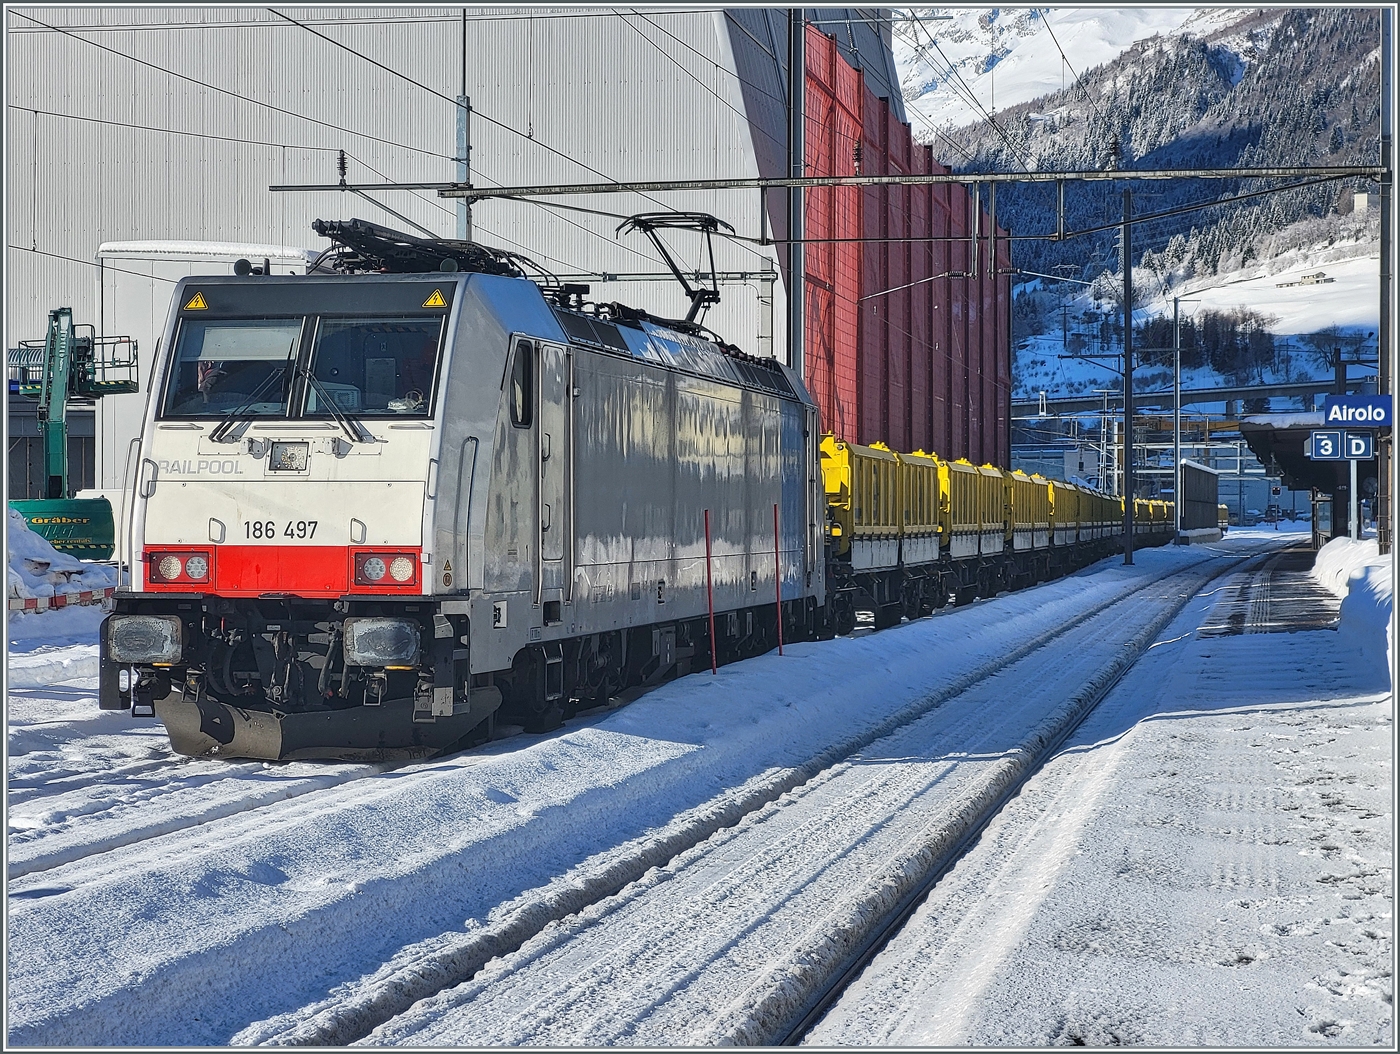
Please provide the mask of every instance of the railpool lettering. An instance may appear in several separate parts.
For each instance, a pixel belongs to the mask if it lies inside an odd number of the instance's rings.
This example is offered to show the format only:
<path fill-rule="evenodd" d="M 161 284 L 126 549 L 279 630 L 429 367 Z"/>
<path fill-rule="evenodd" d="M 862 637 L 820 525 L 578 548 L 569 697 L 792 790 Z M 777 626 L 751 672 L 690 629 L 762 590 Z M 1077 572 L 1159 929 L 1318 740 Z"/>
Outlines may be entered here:
<path fill-rule="evenodd" d="M 241 464 L 235 459 L 190 459 L 178 460 L 162 460 L 157 463 L 160 474 L 177 475 L 212 475 L 231 476 L 244 474 Z"/>

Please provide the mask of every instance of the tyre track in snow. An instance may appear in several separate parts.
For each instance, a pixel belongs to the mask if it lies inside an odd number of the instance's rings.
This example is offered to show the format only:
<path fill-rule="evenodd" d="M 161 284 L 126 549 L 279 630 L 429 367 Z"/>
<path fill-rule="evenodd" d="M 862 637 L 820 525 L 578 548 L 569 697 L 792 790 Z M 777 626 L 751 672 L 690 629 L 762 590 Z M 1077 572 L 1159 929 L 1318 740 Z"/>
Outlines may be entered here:
<path fill-rule="evenodd" d="M 504 1044 L 769 1044 L 785 1036 L 843 968 L 956 852 L 964 835 L 979 826 L 1107 692 L 1203 584 L 1228 568 L 1192 569 L 1160 580 L 1079 622 L 1060 641 L 1058 668 L 1046 670 L 1031 649 L 940 708 L 912 721 L 672 861 L 620 893 L 546 930 L 468 983 L 429 999 L 364 1037 L 365 1043 L 458 1044 L 483 1035 Z"/>
<path fill-rule="evenodd" d="M 1071 617 L 1009 652 L 983 664 L 864 733 L 823 752 L 811 761 L 745 788 L 723 808 L 710 807 L 680 817 L 657 837 L 642 839 L 613 857 L 603 872 L 573 876 L 527 898 L 518 911 L 479 931 L 443 938 L 418 949 L 408 949 L 382 969 L 320 1004 L 246 1028 L 234 1042 L 323 1045 L 344 1044 L 366 1037 L 417 1002 L 471 978 L 491 960 L 515 952 L 553 923 L 569 928 L 572 915 L 590 919 L 601 903 L 640 878 L 650 883 L 649 872 L 690 851 L 704 839 L 725 840 L 771 810 L 775 801 L 801 786 L 804 793 L 850 768 L 849 757 L 973 689 L 1089 622 L 1183 572 L 1176 567 Z M 1209 579 L 1225 571 L 1226 562 L 1204 555 L 1185 575 Z M 972 711 L 959 728 L 962 735 L 987 718 Z M 824 821 L 797 841 L 801 844 L 818 844 Z M 738 1042 L 772 1042 L 772 1038 L 745 1037 Z M 1227 561 L 1230 567 L 1247 556 Z M 576 1043 L 579 1037 L 555 1040 Z"/>

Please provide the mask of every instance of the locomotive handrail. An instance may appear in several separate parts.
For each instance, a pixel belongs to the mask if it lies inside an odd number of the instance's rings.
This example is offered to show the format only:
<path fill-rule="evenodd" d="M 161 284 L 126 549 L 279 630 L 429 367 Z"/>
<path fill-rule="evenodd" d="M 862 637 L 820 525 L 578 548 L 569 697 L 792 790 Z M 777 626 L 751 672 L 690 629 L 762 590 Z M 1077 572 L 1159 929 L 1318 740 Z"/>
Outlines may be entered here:
<path fill-rule="evenodd" d="M 125 524 L 128 544 L 126 552 L 128 571 L 128 586 L 132 585 L 134 576 L 134 537 L 135 489 L 136 481 L 132 474 L 132 462 L 133 454 L 139 454 L 141 443 L 141 436 L 135 436 L 129 442 L 122 478 L 120 515 L 118 523 Z M 128 489 L 132 494 L 131 520 L 127 521 L 127 499 Z M 120 567 L 120 553 L 118 553 L 118 562 Z"/>
<path fill-rule="evenodd" d="M 469 565 L 465 555 L 470 546 L 471 503 L 474 484 L 476 461 L 479 448 L 479 439 L 472 434 L 463 439 L 459 453 L 459 459 L 457 473 L 457 494 L 453 510 L 453 537 L 459 547 L 459 566 L 456 573 L 459 581 L 465 584 L 464 588 L 470 588 L 470 582 L 466 575 L 466 569 Z M 469 443 L 472 447 L 470 469 L 466 490 L 462 485 L 463 472 L 467 464 L 467 447 Z M 465 544 L 461 540 L 463 536 L 459 527 L 464 496 L 467 504 L 465 529 L 467 536 Z"/>

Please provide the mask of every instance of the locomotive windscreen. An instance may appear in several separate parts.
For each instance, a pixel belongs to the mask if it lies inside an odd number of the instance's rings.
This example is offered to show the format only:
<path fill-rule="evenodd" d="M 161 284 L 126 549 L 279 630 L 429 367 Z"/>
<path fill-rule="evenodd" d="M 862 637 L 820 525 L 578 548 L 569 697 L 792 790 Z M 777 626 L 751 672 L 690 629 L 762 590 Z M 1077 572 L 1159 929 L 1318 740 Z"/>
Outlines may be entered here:
<path fill-rule="evenodd" d="M 184 289 L 161 408 L 162 417 L 330 417 L 337 413 L 390 417 L 425 417 L 432 413 L 447 317 L 456 291 L 455 283 L 424 283 L 302 280 L 291 282 L 211 282 Z"/>

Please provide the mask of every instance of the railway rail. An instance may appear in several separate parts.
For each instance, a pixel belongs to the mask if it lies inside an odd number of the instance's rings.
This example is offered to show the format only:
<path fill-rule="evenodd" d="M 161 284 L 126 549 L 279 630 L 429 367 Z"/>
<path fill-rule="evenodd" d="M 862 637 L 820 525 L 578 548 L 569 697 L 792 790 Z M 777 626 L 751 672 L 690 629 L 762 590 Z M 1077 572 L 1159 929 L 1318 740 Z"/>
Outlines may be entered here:
<path fill-rule="evenodd" d="M 373 1042 L 448 1043 L 488 1034 L 504 1042 L 751 1044 L 795 1042 L 984 824 L 1069 734 L 1200 587 L 1239 564 L 1231 559 L 1155 577 L 1128 595 L 1029 645 L 877 739 L 827 766 L 803 784 L 606 901 L 600 901 L 538 936 L 461 987 L 438 996 L 365 1034 Z M 1058 675 L 1047 672 L 1037 653 L 1054 643 L 1081 656 Z M 767 957 L 757 976 L 735 979 Z"/>
<path fill-rule="evenodd" d="M 658 874 L 684 873 L 719 850 L 773 830 L 772 819 L 866 767 L 872 745 L 912 727 L 963 720 L 946 733 L 965 752 L 977 729 L 1007 719 L 1005 673 L 1011 666 L 1035 667 L 1038 651 L 1059 641 L 1056 653 L 1077 651 L 1065 636 L 1140 623 L 1165 601 L 1156 594 L 1239 562 L 1234 552 L 1158 550 L 1156 568 L 1120 569 L 1104 565 L 1038 588 L 910 624 L 895 636 L 914 652 L 892 667 L 889 634 L 851 639 L 840 645 L 808 645 L 803 670 L 833 650 L 879 649 L 880 661 L 842 654 L 842 672 L 881 663 L 880 684 L 911 684 L 907 700 L 871 699 L 869 714 L 854 714 L 845 741 L 834 743 L 799 712 L 783 727 L 755 727 L 752 741 L 687 753 L 682 745 L 660 763 L 601 752 L 556 772 L 530 770 L 528 792 L 502 778 L 502 770 L 531 766 L 533 753 L 508 744 L 387 772 L 360 766 L 340 785 L 286 792 L 309 766 L 170 761 L 167 775 L 188 780 L 187 801 L 197 801 L 201 784 L 250 804 L 220 817 L 191 808 L 161 829 L 132 830 L 120 846 L 69 833 L 71 849 L 34 839 L 34 859 L 48 851 L 46 864 L 11 880 L 13 942 L 59 933 L 153 888 L 239 881 L 217 900 L 197 902 L 147 975 L 162 978 L 133 1001 L 120 948 L 98 948 L 85 964 L 54 962 L 55 979 L 12 977 L 12 1039 L 82 1044 L 104 1036 L 130 1041 L 341 1043 L 402 1028 L 415 1003 L 471 981 L 492 958 L 503 963 L 649 889 Z M 606 719 L 624 733 L 654 707 L 672 709 L 649 718 L 657 729 L 675 727 L 671 698 L 696 689 L 679 681 L 648 701 Z M 258 1006 L 262 1021 L 221 1017 L 198 999 L 199 983 L 212 971 L 222 976 L 242 1014 Z M 349 899 L 305 902 L 309 873 L 335 880 L 343 872 Z M 399 817 L 397 843 L 377 850 L 364 840 L 373 815 Z M 917 651 L 925 639 L 957 640 L 933 670 Z M 595 718 L 572 722 L 559 747 L 587 737 L 596 750 Z M 538 822 L 561 806 L 572 814 L 572 836 Z M 865 681 L 830 685 L 846 713 Z M 476 785 L 511 790 L 503 805 L 481 805 Z M 714 690 L 731 694 L 746 677 L 736 668 L 714 681 Z M 130 942 L 139 943 L 147 921 L 124 910 Z M 48 1008 L 75 1000 L 82 1006 L 59 1021 Z M 59 852 L 77 856 L 81 843 L 101 852 L 59 862 Z M 146 787 L 161 779 L 157 768 L 137 774 Z M 731 717 L 754 725 L 740 699 Z M 406 904 L 422 909 L 410 925 L 401 917 Z M 762 1041 L 781 1039 L 781 1025 L 771 1026 Z M 286 990 L 265 994 L 274 975 Z M 219 933 L 220 951 L 208 947 L 209 933 Z M 254 943 L 266 957 L 236 951 Z M 142 747 L 160 742 L 154 727 Z"/>

